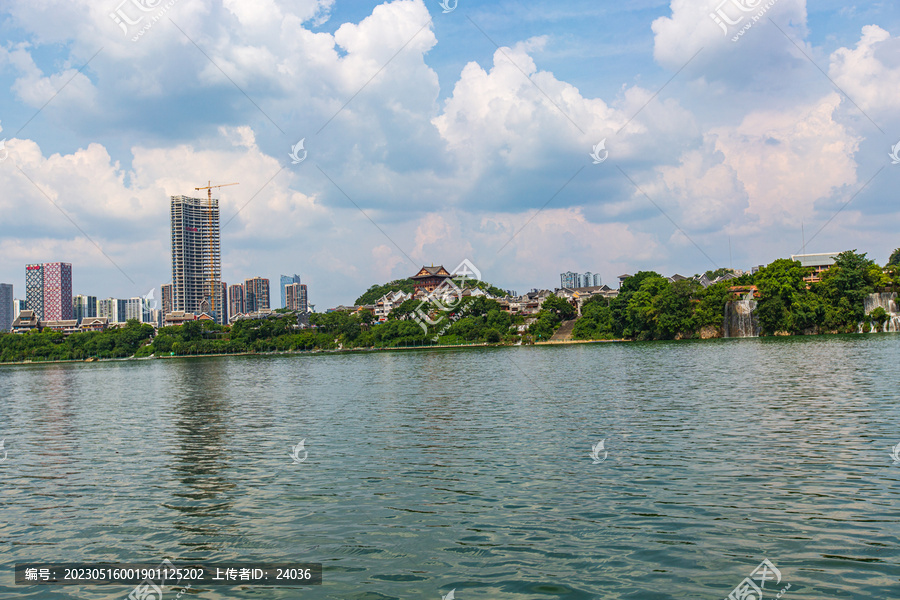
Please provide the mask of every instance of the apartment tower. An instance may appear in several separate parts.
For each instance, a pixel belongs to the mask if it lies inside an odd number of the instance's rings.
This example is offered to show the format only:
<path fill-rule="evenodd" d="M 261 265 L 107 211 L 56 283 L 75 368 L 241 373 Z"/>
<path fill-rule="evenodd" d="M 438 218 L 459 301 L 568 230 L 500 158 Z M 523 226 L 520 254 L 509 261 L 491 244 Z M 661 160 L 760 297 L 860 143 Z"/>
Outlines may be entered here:
<path fill-rule="evenodd" d="M 244 283 L 244 307 L 246 313 L 255 312 L 264 309 L 270 309 L 270 299 L 269 292 L 270 288 L 268 279 L 260 277 L 254 277 L 256 278 L 246 279 Z"/>
<path fill-rule="evenodd" d="M 171 196 L 172 284 L 172 300 L 173 310 L 201 313 L 201 304 L 206 300 L 218 323 L 224 323 L 224 301 L 221 285 L 221 269 L 219 215 L 219 202 L 215 197 L 210 200 L 180 196 Z"/>

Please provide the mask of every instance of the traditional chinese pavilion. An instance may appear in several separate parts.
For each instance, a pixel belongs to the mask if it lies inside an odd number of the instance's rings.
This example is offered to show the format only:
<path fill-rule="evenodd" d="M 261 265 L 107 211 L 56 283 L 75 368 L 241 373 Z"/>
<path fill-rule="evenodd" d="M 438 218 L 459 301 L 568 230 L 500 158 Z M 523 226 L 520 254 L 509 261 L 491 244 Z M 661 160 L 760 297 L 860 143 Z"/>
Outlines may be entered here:
<path fill-rule="evenodd" d="M 436 266 L 423 266 L 419 272 L 411 278 L 417 291 L 421 290 L 427 293 L 431 292 L 439 286 L 446 280 L 453 277 L 443 266 Z"/>

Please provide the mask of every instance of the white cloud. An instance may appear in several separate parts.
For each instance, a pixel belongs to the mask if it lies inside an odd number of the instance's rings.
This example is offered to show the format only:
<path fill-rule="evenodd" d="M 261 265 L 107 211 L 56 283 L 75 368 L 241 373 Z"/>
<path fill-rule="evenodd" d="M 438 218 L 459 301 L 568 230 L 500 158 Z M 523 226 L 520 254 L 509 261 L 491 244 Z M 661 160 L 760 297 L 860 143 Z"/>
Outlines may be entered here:
<path fill-rule="evenodd" d="M 797 224 L 802 218 L 812 216 L 817 200 L 828 198 L 840 188 L 857 182 L 857 165 L 854 159 L 860 140 L 833 117 L 842 99 L 835 92 L 816 104 L 782 111 L 759 111 L 748 115 L 738 127 L 717 129 L 712 132 L 716 137 L 716 150 L 725 155 L 724 163 L 736 172 L 749 196 L 748 214 L 758 217 L 762 226 L 783 223 Z"/>
<path fill-rule="evenodd" d="M 748 207 L 747 194 L 734 168 L 722 162 L 723 156 L 715 151 L 715 136 L 708 136 L 703 149 L 685 151 L 678 166 L 664 166 L 659 169 L 665 189 L 678 203 L 680 213 L 679 224 L 692 230 L 723 227 L 740 218 L 744 210 Z M 648 192 L 654 197 L 660 185 Z"/>
<path fill-rule="evenodd" d="M 829 75 L 863 111 L 896 114 L 900 87 L 900 38 L 892 37 L 889 32 L 875 25 L 863 27 L 860 40 L 854 49 L 841 48 L 832 53 L 829 69 Z"/>
<path fill-rule="evenodd" d="M 727 79 L 735 86 L 758 77 L 784 77 L 783 73 L 770 71 L 773 65 L 785 62 L 785 52 L 794 46 L 768 19 L 773 20 L 800 42 L 806 37 L 806 0 L 671 0 L 671 15 L 658 18 L 651 25 L 654 35 L 654 58 L 660 64 L 673 71 L 681 69 L 696 55 L 695 66 L 702 69 L 703 76 L 710 80 Z M 730 21 L 738 21 L 735 25 L 720 25 L 710 15 L 717 15 L 720 9 Z M 747 24 L 752 25 L 736 42 L 732 39 Z"/>
<path fill-rule="evenodd" d="M 561 149 L 572 150 L 599 135 L 611 133 L 625 123 L 626 117 L 606 104 L 603 100 L 584 98 L 575 87 L 554 77 L 552 73 L 539 71 L 529 52 L 540 47 L 542 41 L 533 39 L 510 48 L 500 48 L 494 54 L 492 67 L 487 72 L 474 62 L 468 63 L 464 68 L 450 98 L 446 101 L 443 113 L 431 120 L 450 149 L 456 151 L 466 168 L 482 170 L 496 160 L 523 168 L 530 168 L 545 161 L 548 154 L 555 154 Z"/>

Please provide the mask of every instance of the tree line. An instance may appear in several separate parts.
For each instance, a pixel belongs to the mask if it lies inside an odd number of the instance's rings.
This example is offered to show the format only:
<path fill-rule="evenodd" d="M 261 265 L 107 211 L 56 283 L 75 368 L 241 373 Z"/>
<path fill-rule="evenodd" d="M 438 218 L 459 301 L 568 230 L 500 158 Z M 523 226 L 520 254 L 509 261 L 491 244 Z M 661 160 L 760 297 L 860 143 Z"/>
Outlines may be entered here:
<path fill-rule="evenodd" d="M 511 315 L 496 300 L 483 296 L 466 296 L 451 305 L 410 299 L 395 308 L 384 323 L 377 323 L 371 310 L 312 313 L 309 328 L 298 328 L 296 315 L 288 312 L 257 320 L 240 320 L 227 327 L 206 320 L 157 329 L 132 319 L 124 327 L 95 332 L 79 332 L 68 336 L 48 330 L 23 334 L 0 334 L 0 362 L 217 354 L 365 348 L 383 348 L 490 343 L 527 343 L 548 340 L 564 321 L 578 317 L 576 307 L 566 299 L 550 295 L 535 316 Z M 884 268 L 854 250 L 841 253 L 816 283 L 807 283 L 803 278 L 811 273 L 795 261 L 780 258 L 757 272 L 704 287 L 693 278 L 673 282 L 653 271 L 642 271 L 624 281 L 616 298 L 593 297 L 584 302 L 573 332 L 574 339 L 589 340 L 615 339 L 658 340 L 721 336 L 726 304 L 740 297 L 749 286 L 755 286 L 758 295 L 755 313 L 762 335 L 856 332 L 861 322 L 867 329 L 882 330 L 889 316 L 881 307 L 866 315 L 863 302 L 869 293 L 900 290 L 900 248 Z M 373 287 L 366 294 L 383 296 L 395 282 Z M 478 288 L 500 294 L 498 289 L 484 282 L 474 282 Z M 726 270 L 706 273 L 712 279 Z"/>

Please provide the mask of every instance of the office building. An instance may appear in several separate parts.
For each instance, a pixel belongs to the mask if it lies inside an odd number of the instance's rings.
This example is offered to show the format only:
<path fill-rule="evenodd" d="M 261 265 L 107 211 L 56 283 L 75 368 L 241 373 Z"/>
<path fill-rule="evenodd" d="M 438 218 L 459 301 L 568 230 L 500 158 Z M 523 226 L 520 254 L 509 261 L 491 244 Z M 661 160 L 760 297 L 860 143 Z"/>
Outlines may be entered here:
<path fill-rule="evenodd" d="M 80 325 L 85 318 L 93 318 L 97 317 L 97 299 L 95 296 L 81 295 L 75 295 L 73 302 L 73 317 L 77 322 Z"/>
<path fill-rule="evenodd" d="M 261 277 L 254 277 L 256 278 L 246 279 L 244 283 L 244 308 L 246 313 L 255 312 L 264 309 L 270 309 L 269 288 L 269 280 Z"/>
<path fill-rule="evenodd" d="M 13 289 L 13 284 L 0 283 L 0 332 L 6 332 L 10 331 L 12 324 L 16 317 L 15 312 Z"/>
<path fill-rule="evenodd" d="M 218 198 L 202 199 L 181 196 L 172 196 L 170 210 L 172 258 L 172 297 L 173 311 L 184 311 L 201 314 L 203 308 L 214 314 L 217 322 L 224 323 L 222 317 L 226 311 L 222 310 L 224 299 L 221 293 L 221 272 L 219 210 Z"/>
<path fill-rule="evenodd" d="M 305 284 L 293 283 L 285 286 L 286 298 L 286 304 L 285 308 L 303 313 L 307 313 L 307 287 Z"/>
<path fill-rule="evenodd" d="M 228 306 L 230 317 L 245 313 L 244 304 L 244 287 L 240 284 L 235 284 L 228 287 L 228 297 L 229 301 Z"/>
<path fill-rule="evenodd" d="M 299 284 L 301 283 L 300 276 L 296 274 L 290 276 L 284 275 L 280 276 L 281 304 L 281 308 L 287 308 L 286 286 L 294 283 Z"/>

